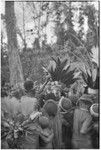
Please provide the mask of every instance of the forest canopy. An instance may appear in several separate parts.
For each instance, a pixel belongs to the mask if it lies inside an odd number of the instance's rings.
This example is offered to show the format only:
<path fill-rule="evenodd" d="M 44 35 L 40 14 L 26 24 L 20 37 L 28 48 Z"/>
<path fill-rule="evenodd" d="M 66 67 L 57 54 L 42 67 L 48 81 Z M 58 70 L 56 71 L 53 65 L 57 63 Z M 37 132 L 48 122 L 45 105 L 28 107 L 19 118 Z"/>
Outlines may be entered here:
<path fill-rule="evenodd" d="M 61 58 L 67 58 L 71 64 L 75 62 L 75 66 L 78 68 L 85 66 L 83 69 L 89 70 L 93 61 L 99 66 L 99 58 L 98 60 L 99 52 L 99 2 L 74 2 L 70 1 L 64 2 L 61 1 L 57 2 L 31 2 L 25 1 L 27 2 L 14 2 L 14 11 L 15 15 L 10 18 L 15 20 L 15 32 L 17 36 L 16 38 L 17 42 L 17 51 L 20 58 L 22 69 L 22 74 L 25 81 L 28 77 L 34 81 L 43 82 L 44 80 L 44 72 L 42 68 L 43 66 L 46 67 L 49 65 L 51 58 L 50 56 L 58 56 Z M 8 45 L 6 25 L 7 21 L 6 17 L 6 13 L 7 9 L 6 5 L 2 2 L 5 8 L 1 15 L 1 21 L 2 25 L 1 30 L 1 80 L 6 80 L 6 82 L 10 82 L 10 75 L 9 58 Z M 10 6 L 8 10 L 9 13 Z M 80 67 L 80 62 L 82 64 Z"/>

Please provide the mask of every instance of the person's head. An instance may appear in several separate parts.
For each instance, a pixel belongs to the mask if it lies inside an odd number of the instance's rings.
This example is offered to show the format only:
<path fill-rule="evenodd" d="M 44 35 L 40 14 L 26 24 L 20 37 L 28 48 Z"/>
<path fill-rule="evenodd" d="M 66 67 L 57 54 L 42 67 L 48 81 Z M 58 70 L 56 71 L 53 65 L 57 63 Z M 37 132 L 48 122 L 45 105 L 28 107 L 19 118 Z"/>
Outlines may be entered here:
<path fill-rule="evenodd" d="M 69 97 L 70 101 L 71 100 L 73 106 L 76 106 L 77 100 L 78 102 L 79 96 L 77 95 L 72 95 L 70 96 Z"/>
<path fill-rule="evenodd" d="M 28 92 L 32 90 L 33 88 L 33 81 L 29 80 L 27 80 L 26 82 L 25 80 L 24 87 L 27 92 Z"/>
<path fill-rule="evenodd" d="M 39 119 L 39 125 L 40 125 L 42 129 L 48 128 L 49 126 L 49 119 L 45 116 L 40 116 Z"/>
<path fill-rule="evenodd" d="M 51 116 L 55 117 L 57 113 L 58 109 L 58 107 L 55 101 L 51 99 L 49 100 L 47 100 L 44 105 L 43 108 L 48 115 Z"/>
<path fill-rule="evenodd" d="M 13 96 L 18 99 L 21 99 L 21 96 L 23 96 L 22 91 L 19 89 L 15 90 L 13 93 L 12 91 L 12 96 Z"/>
<path fill-rule="evenodd" d="M 83 108 L 90 109 L 88 108 L 92 105 L 88 102 L 83 100 L 80 100 L 79 105 L 82 109 Z"/>
<path fill-rule="evenodd" d="M 90 95 L 86 94 L 83 94 L 77 102 L 77 105 L 81 106 L 80 107 L 89 109 L 93 102 Z"/>
<path fill-rule="evenodd" d="M 67 111 L 72 107 L 72 103 L 71 100 L 65 97 L 62 97 L 59 102 L 59 106 L 61 109 L 61 111 Z"/>

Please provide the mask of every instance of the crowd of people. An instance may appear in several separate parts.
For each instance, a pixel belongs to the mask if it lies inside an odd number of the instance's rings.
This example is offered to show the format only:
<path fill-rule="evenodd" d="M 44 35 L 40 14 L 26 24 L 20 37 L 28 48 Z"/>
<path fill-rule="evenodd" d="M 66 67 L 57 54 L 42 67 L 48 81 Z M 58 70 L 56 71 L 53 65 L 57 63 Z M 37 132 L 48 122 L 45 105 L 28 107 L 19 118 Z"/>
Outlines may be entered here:
<path fill-rule="evenodd" d="M 52 82 L 48 76 L 46 82 L 39 88 L 35 88 L 34 82 L 30 80 L 26 80 L 24 84 L 24 89 L 18 89 L 7 94 L 4 89 L 1 93 L 2 98 L 1 99 L 1 147 L 4 149 L 8 148 L 31 149 L 90 149 L 99 148 L 99 104 L 97 99 L 96 101 L 96 94 L 88 94 L 83 91 L 78 98 L 73 98 L 73 94 L 71 97 L 69 92 L 65 90 L 60 90 L 60 84 L 57 82 Z M 10 127 L 13 126 L 14 132 L 10 136 L 10 138 L 7 138 L 9 134 Z M 15 140 L 16 142 L 14 146 L 11 142 L 11 137 L 13 136 L 13 144 Z M 9 129 L 6 135 L 3 134 L 7 131 L 4 129 Z M 15 120 L 17 120 L 15 126 Z M 93 99 L 95 95 L 95 100 Z M 12 124 L 13 121 L 13 125 Z"/>

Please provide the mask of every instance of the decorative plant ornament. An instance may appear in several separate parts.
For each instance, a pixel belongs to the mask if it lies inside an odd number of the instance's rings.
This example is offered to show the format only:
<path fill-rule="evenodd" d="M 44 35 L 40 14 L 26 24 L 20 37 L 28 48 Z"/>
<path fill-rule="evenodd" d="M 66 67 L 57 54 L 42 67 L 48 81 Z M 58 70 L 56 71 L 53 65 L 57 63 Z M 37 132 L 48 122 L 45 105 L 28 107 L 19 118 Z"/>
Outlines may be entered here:
<path fill-rule="evenodd" d="M 62 110 L 66 111 L 72 107 L 72 103 L 70 99 L 62 97 L 59 102 L 59 107 L 63 109 Z"/>
<path fill-rule="evenodd" d="M 99 107 L 98 103 L 94 103 L 90 108 L 90 112 L 92 116 L 97 117 L 99 116 Z"/>

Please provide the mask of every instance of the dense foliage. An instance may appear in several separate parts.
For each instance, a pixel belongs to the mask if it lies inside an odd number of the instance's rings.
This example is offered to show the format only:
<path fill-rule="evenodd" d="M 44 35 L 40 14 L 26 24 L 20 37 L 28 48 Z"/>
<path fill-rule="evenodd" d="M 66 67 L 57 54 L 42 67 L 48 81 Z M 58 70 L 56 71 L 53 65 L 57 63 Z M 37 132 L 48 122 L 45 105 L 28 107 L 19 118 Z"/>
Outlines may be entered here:
<path fill-rule="evenodd" d="M 22 26 L 23 30 L 19 29 L 19 23 L 16 30 L 17 34 L 20 38 L 20 40 L 26 40 L 25 43 L 27 43 L 28 36 L 33 39 L 33 47 L 31 48 L 27 48 L 27 45 L 22 45 L 25 47 L 23 48 L 18 47 L 22 65 L 24 77 L 24 79 L 29 78 L 33 79 L 34 81 L 37 80 L 40 82 L 44 82 L 44 73 L 42 67 L 43 66 L 47 67 L 49 65 L 51 58 L 50 56 L 59 56 L 60 58 L 64 58 L 64 57 L 70 60 L 70 62 L 75 63 L 76 68 L 80 68 L 82 66 L 83 66 L 83 70 L 85 70 L 89 73 L 92 69 L 92 58 L 93 56 L 92 51 L 92 47 L 94 46 L 98 47 L 99 45 L 99 34 L 98 36 L 99 24 L 98 18 L 99 16 L 99 10 L 96 10 L 95 6 L 91 3 L 85 2 L 79 2 L 79 6 L 75 5 L 75 2 L 37 2 L 28 2 L 23 5 L 20 2 L 19 5 L 23 12 L 23 26 Z M 6 52 L 5 49 L 5 45 L 7 45 L 4 41 L 5 37 L 5 33 L 2 38 L 1 48 L 1 75 L 2 79 L 6 80 L 6 82 L 9 82 L 10 74 L 9 75 L 8 57 L 8 53 L 7 46 L 6 47 Z M 54 31 L 53 38 L 55 35 L 57 41 L 52 44 L 46 42 L 48 41 L 48 36 L 46 31 L 48 26 L 52 21 L 54 25 L 53 27 Z M 31 12 L 32 18 L 34 24 L 32 28 L 25 30 L 26 19 L 26 14 L 25 10 Z M 84 30 L 85 16 L 88 20 L 87 24 L 88 30 L 86 34 Z M 79 10 L 78 18 L 79 19 L 75 20 L 75 12 L 78 11 Z M 76 29 L 75 28 L 75 23 L 78 23 L 78 30 Z M 4 25 L 5 23 L 5 19 L 3 16 L 2 20 Z M 44 21 L 41 20 L 44 15 Z M 24 29 L 24 32 L 27 34 L 22 34 Z M 80 67 L 79 64 L 82 63 Z M 38 10 L 39 7 L 39 12 Z M 18 21 L 18 16 L 17 19 Z"/>

